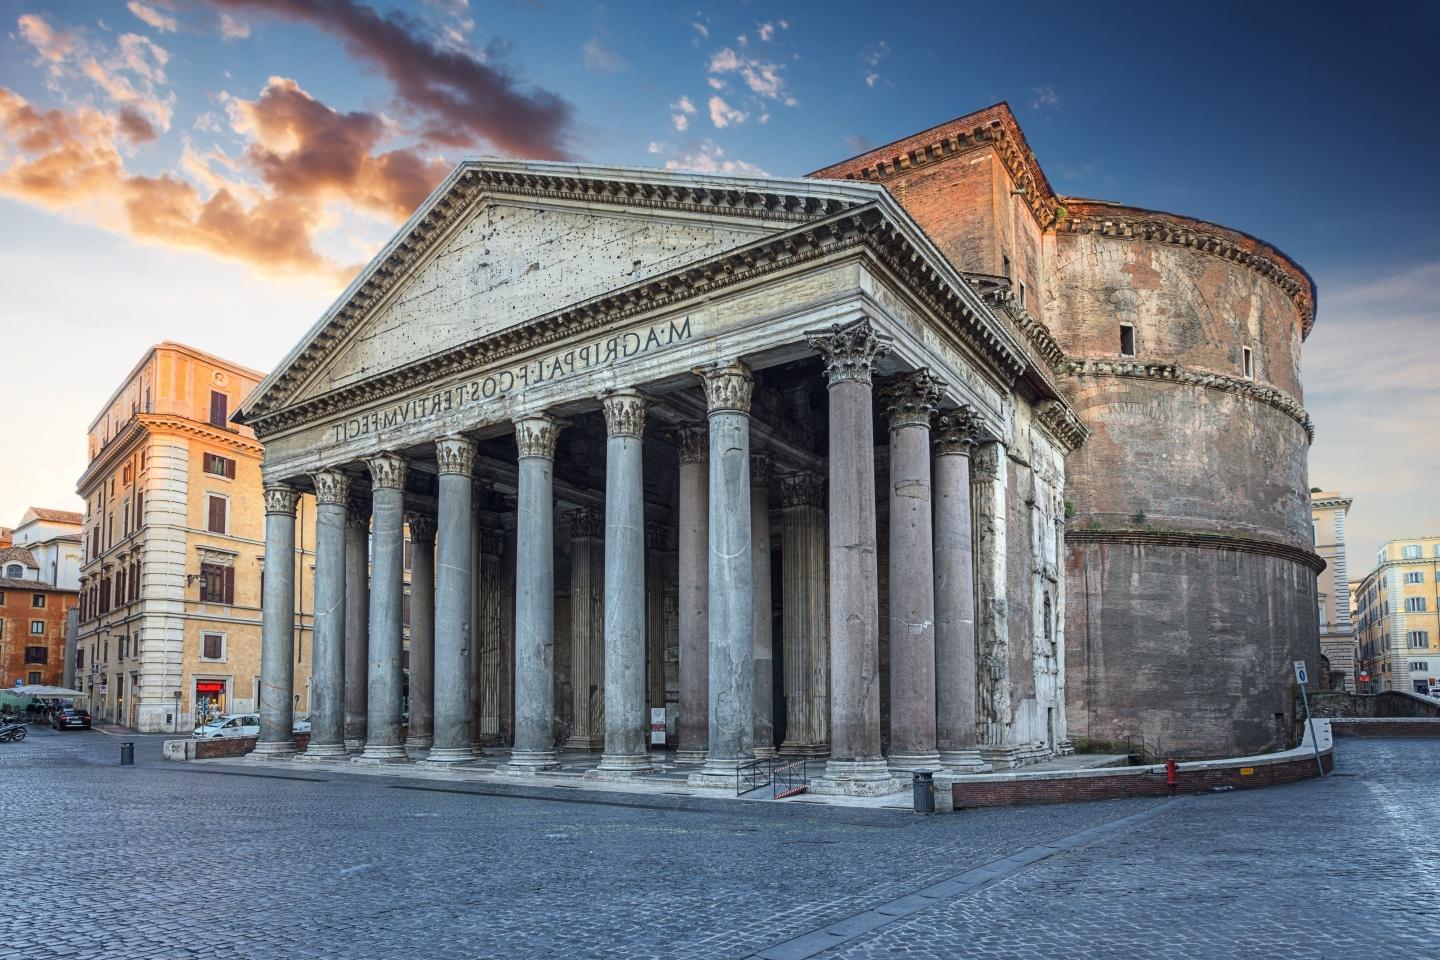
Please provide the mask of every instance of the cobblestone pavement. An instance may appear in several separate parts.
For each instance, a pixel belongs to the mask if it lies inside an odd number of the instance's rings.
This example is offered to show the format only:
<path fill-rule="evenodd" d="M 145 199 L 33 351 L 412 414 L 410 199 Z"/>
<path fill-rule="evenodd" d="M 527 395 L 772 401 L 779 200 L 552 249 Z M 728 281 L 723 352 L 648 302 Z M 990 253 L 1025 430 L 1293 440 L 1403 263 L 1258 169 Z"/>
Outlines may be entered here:
<path fill-rule="evenodd" d="M 479 785 L 342 775 L 281 765 L 253 769 L 163 762 L 158 738 L 137 737 L 137 766 L 117 766 L 120 739 L 97 732 L 35 730 L 23 744 L 0 744 L 0 791 L 7 881 L 0 904 L 0 955 L 39 960 L 51 958 L 589 958 L 811 956 L 804 935 L 834 925 L 871 931 L 827 947 L 822 957 L 1029 957 L 1433 956 L 1440 952 L 1440 867 L 1431 830 L 1440 811 L 1440 744 L 1411 741 L 1342 741 L 1338 774 L 1321 783 L 1179 800 L 1140 800 L 978 811 L 922 819 L 894 811 L 589 794 L 577 788 L 529 788 L 525 797 Z"/>

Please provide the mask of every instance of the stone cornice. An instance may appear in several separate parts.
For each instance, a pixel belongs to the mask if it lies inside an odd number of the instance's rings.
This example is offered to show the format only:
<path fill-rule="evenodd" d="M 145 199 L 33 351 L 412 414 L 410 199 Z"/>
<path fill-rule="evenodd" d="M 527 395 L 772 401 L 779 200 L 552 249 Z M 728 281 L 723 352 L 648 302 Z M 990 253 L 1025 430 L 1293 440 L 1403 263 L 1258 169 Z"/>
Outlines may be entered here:
<path fill-rule="evenodd" d="M 1353 504 L 1353 498 L 1345 497 L 1329 497 L 1320 499 L 1316 499 L 1312 496 L 1311 504 L 1312 508 L 1347 508 Z"/>
<path fill-rule="evenodd" d="M 1040 402 L 1035 409 L 1035 420 L 1064 450 L 1068 454 L 1083 444 L 1090 434 L 1089 430 L 1069 405 L 1058 400 L 1048 399 Z"/>
<path fill-rule="evenodd" d="M 653 311 L 711 297 L 725 288 L 852 249 L 866 250 L 897 277 L 938 320 L 1010 381 L 1019 376 L 1028 366 L 1023 349 L 979 297 L 915 231 L 898 227 L 893 217 L 904 215 L 887 197 L 884 207 L 880 202 L 846 210 L 561 309 L 400 367 L 289 406 L 279 396 L 286 377 L 280 376 L 268 393 L 248 405 L 243 417 L 262 437 L 316 421 L 331 413 L 375 401 L 585 333 L 620 324 Z M 325 346 L 334 346 L 344 333 L 323 338 Z"/>
<path fill-rule="evenodd" d="M 1158 380 L 1233 393 L 1274 408 L 1292 419 L 1302 427 L 1310 441 L 1314 441 L 1314 429 L 1312 421 L 1300 402 L 1283 391 L 1251 381 L 1220 374 L 1184 368 L 1173 364 L 1163 364 L 1132 360 L 1068 358 L 1062 365 L 1059 371 L 1075 377 L 1090 376 L 1108 376 Z"/>
<path fill-rule="evenodd" d="M 1068 524 L 1064 536 L 1067 544 L 1112 543 L 1143 546 L 1147 545 L 1189 547 L 1217 550 L 1230 550 L 1285 559 L 1307 566 L 1318 574 L 1326 568 L 1326 562 L 1312 551 L 1276 541 L 1201 530 L 1097 529 Z"/>
<path fill-rule="evenodd" d="M 1019 189 L 1024 189 L 1024 201 L 1043 230 L 1055 223 L 1057 212 L 1056 197 L 1007 104 L 1001 103 L 870 151 L 860 156 L 809 174 L 813 178 L 860 180 L 883 182 L 922 166 L 969 154 L 986 146 L 992 147 Z"/>
<path fill-rule="evenodd" d="M 1306 271 L 1278 249 L 1248 234 L 1184 216 L 1102 202 L 1062 198 L 1063 215 L 1056 223 L 1057 232 L 1099 235 L 1121 240 L 1139 240 L 1183 246 L 1246 267 L 1274 283 L 1294 302 L 1301 321 L 1303 336 L 1308 336 L 1315 322 L 1316 294 L 1314 283 Z"/>
<path fill-rule="evenodd" d="M 136 414 L 87 466 L 76 486 L 77 492 L 86 490 L 96 477 L 111 470 L 125 456 L 134 451 L 136 441 L 147 435 L 176 434 L 205 441 L 214 445 L 258 458 L 263 455 L 263 446 L 255 439 L 229 430 L 179 416 L 164 414 Z"/>

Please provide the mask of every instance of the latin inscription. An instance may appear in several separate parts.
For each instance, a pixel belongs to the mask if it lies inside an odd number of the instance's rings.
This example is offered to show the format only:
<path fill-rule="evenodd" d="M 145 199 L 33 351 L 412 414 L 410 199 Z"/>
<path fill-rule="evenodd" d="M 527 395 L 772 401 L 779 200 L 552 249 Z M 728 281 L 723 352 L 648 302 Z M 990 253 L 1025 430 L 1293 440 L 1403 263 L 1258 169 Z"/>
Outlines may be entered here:
<path fill-rule="evenodd" d="M 602 368 L 693 339 L 691 317 L 654 324 L 647 328 L 613 335 L 571 347 L 467 381 L 415 394 L 332 426 L 332 443 L 339 443 L 415 423 L 522 392 L 529 387 L 557 382 L 578 374 Z"/>

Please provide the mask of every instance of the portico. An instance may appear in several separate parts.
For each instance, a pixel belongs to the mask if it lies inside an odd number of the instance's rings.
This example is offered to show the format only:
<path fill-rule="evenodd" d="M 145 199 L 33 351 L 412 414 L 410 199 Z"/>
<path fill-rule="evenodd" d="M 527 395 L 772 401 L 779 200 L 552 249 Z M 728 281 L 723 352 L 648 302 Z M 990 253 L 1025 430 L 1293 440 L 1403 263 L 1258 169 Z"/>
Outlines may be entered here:
<path fill-rule="evenodd" d="M 1004 598 L 1029 594 L 1062 529 L 1063 460 L 1084 430 L 1049 384 L 1030 331 L 953 269 L 883 190 L 864 183 L 748 179 L 486 159 L 462 163 L 247 402 L 241 414 L 266 444 L 267 557 L 289 557 L 297 492 L 317 492 L 315 707 L 308 755 L 373 763 L 482 764 L 529 777 L 555 769 L 560 749 L 598 751 L 590 777 L 622 780 L 690 761 L 692 785 L 728 786 L 758 752 L 829 757 L 816 791 L 886 793 L 911 770 L 1011 765 L 1064 751 L 1063 672 L 1049 623 L 1010 624 Z M 267 564 L 261 744 L 265 756 L 291 757 L 287 571 Z M 412 544 L 409 647 L 402 642 L 404 518 Z M 650 749 L 650 710 L 667 711 L 667 749 Z M 359 565 L 368 514 L 369 577 Z M 976 443 L 988 451 L 983 471 L 970 464 Z"/>

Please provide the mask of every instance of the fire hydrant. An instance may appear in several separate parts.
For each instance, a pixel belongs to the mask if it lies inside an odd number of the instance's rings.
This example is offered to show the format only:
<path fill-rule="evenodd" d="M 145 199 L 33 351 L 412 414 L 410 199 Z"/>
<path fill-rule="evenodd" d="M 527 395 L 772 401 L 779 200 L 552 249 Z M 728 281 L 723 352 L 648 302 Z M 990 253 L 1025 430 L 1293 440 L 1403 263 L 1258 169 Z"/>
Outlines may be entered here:
<path fill-rule="evenodd" d="M 1165 762 L 1166 782 L 1171 792 L 1175 792 L 1178 786 L 1178 765 L 1173 758 L 1168 758 Z"/>

